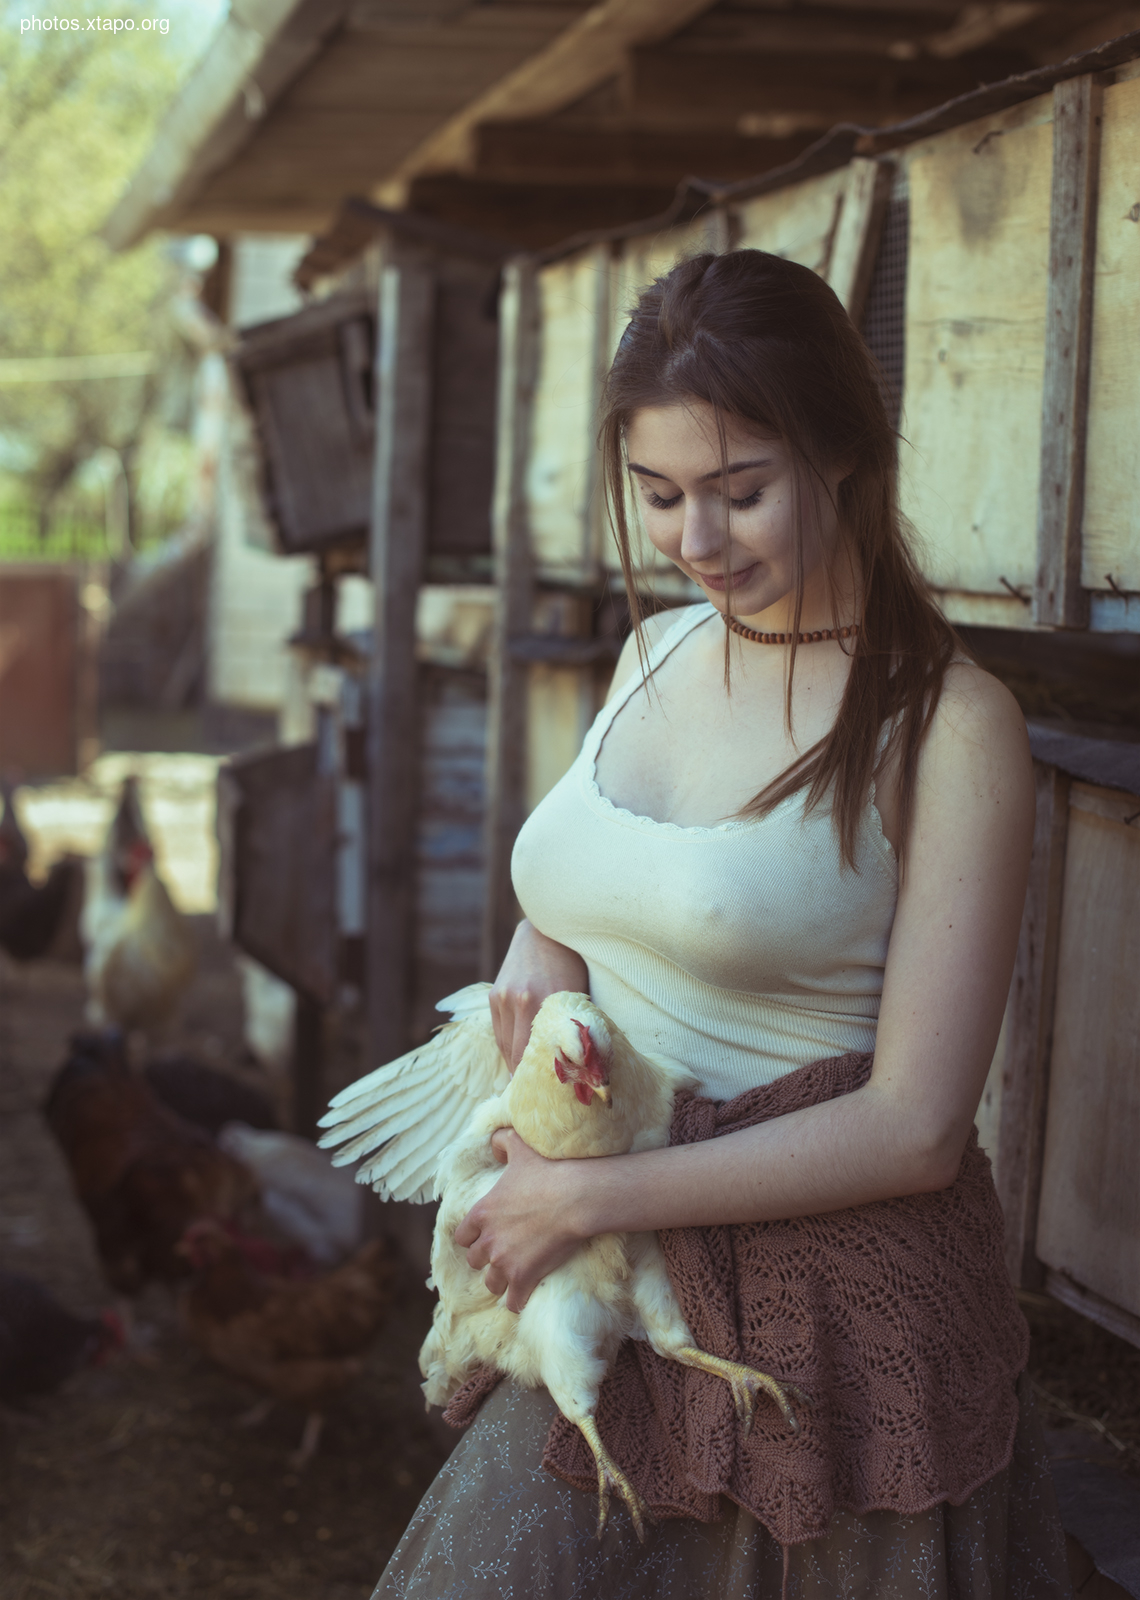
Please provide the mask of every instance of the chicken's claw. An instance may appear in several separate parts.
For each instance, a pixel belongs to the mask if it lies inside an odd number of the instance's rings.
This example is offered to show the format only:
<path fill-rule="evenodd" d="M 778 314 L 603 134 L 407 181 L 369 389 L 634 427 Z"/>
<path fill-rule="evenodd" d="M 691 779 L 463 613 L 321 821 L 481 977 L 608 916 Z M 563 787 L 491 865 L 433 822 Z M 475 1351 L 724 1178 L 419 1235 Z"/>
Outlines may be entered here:
<path fill-rule="evenodd" d="M 672 1353 L 675 1360 L 724 1380 L 730 1385 L 738 1418 L 746 1435 L 750 1432 L 754 1414 L 754 1404 L 757 1393 L 763 1390 L 775 1400 L 791 1432 L 797 1435 L 800 1425 L 791 1406 L 791 1399 L 810 1408 L 812 1404 L 810 1397 L 790 1381 L 782 1383 L 768 1375 L 742 1364 L 714 1356 L 694 1347 L 684 1347 Z"/>
<path fill-rule="evenodd" d="M 596 1537 L 601 1540 L 608 1520 L 611 1488 L 616 1489 L 627 1505 L 639 1541 L 645 1543 L 645 1524 L 655 1522 L 651 1512 L 628 1478 L 604 1448 L 594 1417 L 585 1417 L 576 1422 L 595 1457 L 598 1473 L 599 1511 Z"/>

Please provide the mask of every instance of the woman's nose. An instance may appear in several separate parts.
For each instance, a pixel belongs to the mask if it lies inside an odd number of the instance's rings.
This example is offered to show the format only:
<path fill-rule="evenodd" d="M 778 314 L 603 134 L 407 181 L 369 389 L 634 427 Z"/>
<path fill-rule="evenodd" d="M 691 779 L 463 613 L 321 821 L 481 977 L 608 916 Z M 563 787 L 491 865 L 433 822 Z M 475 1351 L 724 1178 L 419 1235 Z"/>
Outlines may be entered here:
<path fill-rule="evenodd" d="M 687 563 L 708 569 L 711 563 L 719 561 L 726 532 L 724 525 L 724 506 L 718 495 L 713 503 L 709 498 L 693 496 L 686 499 L 682 533 L 681 556 Z"/>

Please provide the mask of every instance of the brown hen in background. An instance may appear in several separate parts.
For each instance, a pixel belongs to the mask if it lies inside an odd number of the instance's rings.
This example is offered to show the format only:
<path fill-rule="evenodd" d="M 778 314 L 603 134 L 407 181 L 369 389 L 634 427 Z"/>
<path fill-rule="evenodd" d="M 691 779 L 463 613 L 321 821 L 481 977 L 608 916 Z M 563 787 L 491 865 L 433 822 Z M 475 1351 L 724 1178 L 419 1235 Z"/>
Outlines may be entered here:
<path fill-rule="evenodd" d="M 289 1459 L 300 1468 L 315 1451 L 323 1422 L 323 1406 L 363 1371 L 361 1357 L 380 1330 L 390 1308 L 396 1267 L 395 1249 L 384 1240 L 370 1240 L 351 1259 L 322 1277 L 303 1282 L 258 1271 L 233 1235 L 215 1222 L 201 1221 L 190 1227 L 181 1248 L 196 1277 L 181 1299 L 184 1322 L 193 1341 L 225 1370 L 263 1391 L 270 1398 L 247 1415 L 246 1421 L 260 1420 L 277 1400 L 302 1405 L 308 1413 L 300 1447 Z"/>
<path fill-rule="evenodd" d="M 172 1282 L 187 1275 L 188 1264 L 176 1247 L 189 1224 L 200 1217 L 235 1219 L 258 1195 L 257 1179 L 241 1162 L 217 1148 L 208 1135 L 161 1104 L 147 1085 L 130 1070 L 122 1034 L 111 1031 L 74 1034 L 68 1057 L 57 1073 L 44 1106 L 44 1115 L 68 1162 L 75 1191 L 93 1226 L 98 1253 L 108 1282 L 122 1295 L 134 1294 L 150 1279 Z"/>

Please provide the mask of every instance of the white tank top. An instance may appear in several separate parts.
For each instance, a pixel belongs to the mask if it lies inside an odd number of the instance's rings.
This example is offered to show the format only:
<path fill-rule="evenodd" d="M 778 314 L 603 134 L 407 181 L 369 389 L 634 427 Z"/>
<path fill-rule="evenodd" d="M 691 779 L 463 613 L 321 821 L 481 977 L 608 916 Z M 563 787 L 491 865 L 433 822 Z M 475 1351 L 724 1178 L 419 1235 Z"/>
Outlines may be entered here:
<path fill-rule="evenodd" d="M 803 792 L 789 797 L 764 818 L 733 820 L 711 827 L 686 827 L 632 814 L 602 796 L 596 780 L 596 756 L 613 720 L 643 680 L 636 671 L 596 719 L 573 766 L 527 819 L 514 846 L 512 876 L 519 903 L 537 930 L 579 952 L 588 965 L 591 997 L 640 1049 L 680 1064 L 699 1077 L 702 1093 L 722 1101 L 816 1060 L 846 1051 L 873 1051 L 888 942 L 897 900 L 897 865 L 874 804 L 873 784 L 857 839 L 856 872 L 842 866 L 836 829 L 826 806 L 805 814 Z M 716 610 L 704 604 L 684 610 L 648 655 L 650 673 Z"/>

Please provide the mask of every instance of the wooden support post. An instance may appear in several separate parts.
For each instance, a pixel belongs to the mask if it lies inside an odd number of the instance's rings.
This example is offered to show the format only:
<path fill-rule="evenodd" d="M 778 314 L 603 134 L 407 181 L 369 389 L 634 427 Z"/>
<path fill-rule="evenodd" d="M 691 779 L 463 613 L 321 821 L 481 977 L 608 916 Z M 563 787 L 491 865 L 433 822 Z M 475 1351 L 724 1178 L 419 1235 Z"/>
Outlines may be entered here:
<path fill-rule="evenodd" d="M 860 325 L 875 263 L 894 176 L 893 163 L 859 157 L 850 162 L 845 191 L 828 262 L 827 281 L 843 304 L 856 328 Z"/>
<path fill-rule="evenodd" d="M 531 631 L 532 579 L 526 495 L 526 476 L 538 355 L 538 301 L 534 262 L 520 257 L 506 266 L 500 304 L 500 361 L 493 526 L 496 596 L 495 627 L 490 661 L 484 847 L 486 887 L 481 967 L 485 978 L 493 978 L 510 941 L 518 914 L 510 877 L 511 851 L 524 815 L 526 757 L 527 664 L 512 654 L 510 641 Z"/>
<path fill-rule="evenodd" d="M 292 1050 L 292 1130 L 301 1137 L 315 1140 L 317 1133 L 317 1121 L 326 1108 L 325 1093 L 323 1086 L 323 1041 L 324 1011 L 321 1005 L 304 991 L 296 990 Z"/>
<path fill-rule="evenodd" d="M 1037 811 L 1029 883 L 1006 1018 L 1007 1030 L 995 1179 L 1005 1218 L 1007 1262 L 1013 1284 L 1028 1288 L 1040 1288 L 1044 1272 L 1034 1253 L 1044 1148 L 1068 814 L 1069 778 L 1057 768 L 1035 762 Z"/>
<path fill-rule="evenodd" d="M 582 570 L 584 575 L 598 587 L 604 582 L 606 544 L 608 536 L 602 457 L 595 440 L 604 387 L 612 359 L 612 325 L 614 313 L 615 259 L 612 245 L 608 241 L 594 247 L 593 258 L 596 271 L 591 358 L 591 428 L 588 484 L 583 532 Z"/>
<path fill-rule="evenodd" d="M 367 728 L 368 813 L 367 992 L 370 1059 L 375 1065 L 401 1054 L 409 1045 L 413 973 L 413 935 L 419 742 L 415 618 L 426 550 L 435 277 L 431 261 L 395 239 L 387 240 L 381 277 L 378 337 L 377 427 L 370 565 L 375 594 L 373 653 L 369 662 Z"/>
<path fill-rule="evenodd" d="M 1053 160 L 1049 267 L 1038 518 L 1038 560 L 1033 602 L 1033 622 L 1062 629 L 1088 627 L 1089 594 L 1081 587 L 1082 531 L 1100 143 L 1102 89 L 1090 74 L 1058 84 L 1054 89 Z"/>

